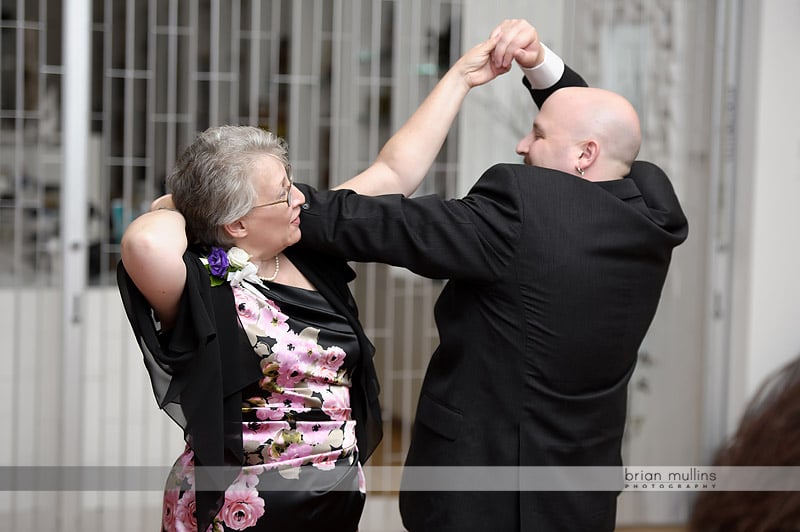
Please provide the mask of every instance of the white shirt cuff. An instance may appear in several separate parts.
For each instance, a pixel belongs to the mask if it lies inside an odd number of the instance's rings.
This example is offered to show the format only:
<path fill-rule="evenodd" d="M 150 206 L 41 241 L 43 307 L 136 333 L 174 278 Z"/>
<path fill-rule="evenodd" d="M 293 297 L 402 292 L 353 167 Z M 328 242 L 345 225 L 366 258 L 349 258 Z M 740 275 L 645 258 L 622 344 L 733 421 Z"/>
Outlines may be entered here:
<path fill-rule="evenodd" d="M 565 69 L 564 60 L 542 43 L 542 47 L 544 51 L 544 61 L 538 65 L 532 68 L 527 68 L 521 67 L 524 74 L 530 83 L 533 89 L 546 89 L 551 87 L 557 83 L 561 78 Z"/>

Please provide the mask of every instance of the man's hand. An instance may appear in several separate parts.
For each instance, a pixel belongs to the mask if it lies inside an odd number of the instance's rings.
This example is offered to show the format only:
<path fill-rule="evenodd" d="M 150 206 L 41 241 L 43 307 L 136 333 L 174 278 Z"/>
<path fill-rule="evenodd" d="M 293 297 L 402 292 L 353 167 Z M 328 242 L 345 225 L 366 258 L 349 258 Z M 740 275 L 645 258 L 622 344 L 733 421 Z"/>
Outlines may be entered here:
<path fill-rule="evenodd" d="M 494 29 L 489 40 L 496 39 L 496 44 L 491 54 L 491 62 L 495 69 L 509 70 L 513 59 L 522 67 L 531 68 L 536 66 L 544 60 L 544 52 L 536 30 L 530 23 L 523 19 L 510 19 L 504 21 Z"/>

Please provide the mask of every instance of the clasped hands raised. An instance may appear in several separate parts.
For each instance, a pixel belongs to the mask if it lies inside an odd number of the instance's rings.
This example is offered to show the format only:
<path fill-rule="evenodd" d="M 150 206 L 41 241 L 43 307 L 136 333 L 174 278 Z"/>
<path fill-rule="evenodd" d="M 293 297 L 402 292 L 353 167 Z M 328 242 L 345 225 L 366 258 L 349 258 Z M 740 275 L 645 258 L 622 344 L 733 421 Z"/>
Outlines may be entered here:
<path fill-rule="evenodd" d="M 508 19 L 499 24 L 492 32 L 487 40 L 477 45 L 463 55 L 455 65 L 459 70 L 469 88 L 484 84 L 509 71 L 514 60 L 523 68 L 531 68 L 536 66 L 544 60 L 544 50 L 538 36 L 538 32 L 530 23 L 523 19 Z"/>

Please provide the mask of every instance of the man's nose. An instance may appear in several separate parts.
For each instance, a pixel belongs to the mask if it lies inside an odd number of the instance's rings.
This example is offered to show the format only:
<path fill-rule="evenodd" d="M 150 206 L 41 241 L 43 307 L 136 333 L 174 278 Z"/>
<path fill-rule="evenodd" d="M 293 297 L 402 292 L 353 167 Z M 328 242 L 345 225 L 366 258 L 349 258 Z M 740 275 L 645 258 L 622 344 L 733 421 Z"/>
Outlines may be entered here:
<path fill-rule="evenodd" d="M 519 141 L 516 147 L 516 153 L 519 155 L 525 155 L 528 153 L 529 143 L 529 135 Z"/>

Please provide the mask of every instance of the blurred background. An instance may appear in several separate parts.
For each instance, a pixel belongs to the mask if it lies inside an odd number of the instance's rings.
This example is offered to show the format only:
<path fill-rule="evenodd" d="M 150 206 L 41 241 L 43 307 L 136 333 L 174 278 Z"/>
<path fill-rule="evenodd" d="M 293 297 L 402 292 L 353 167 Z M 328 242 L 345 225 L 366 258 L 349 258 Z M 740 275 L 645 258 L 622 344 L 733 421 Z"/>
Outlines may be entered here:
<path fill-rule="evenodd" d="M 641 157 L 666 169 L 690 221 L 690 238 L 676 251 L 657 317 L 642 347 L 631 386 L 624 461 L 631 466 L 707 466 L 716 448 L 734 431 L 745 404 L 768 374 L 800 354 L 800 255 L 795 200 L 800 196 L 800 115 L 796 101 L 800 65 L 792 51 L 800 47 L 800 3 L 796 0 L 63 0 L 0 0 L 0 428 L 0 466 L 170 466 L 183 447 L 180 429 L 158 410 L 119 299 L 114 274 L 123 229 L 158 195 L 178 153 L 205 127 L 223 124 L 258 124 L 287 138 L 296 179 L 321 187 L 336 185 L 366 167 L 464 49 L 484 40 L 503 18 L 526 18 L 537 27 L 543 40 L 593 85 L 623 93 L 640 113 L 645 137 Z M 437 339 L 431 311 L 442 284 L 382 265 L 360 263 L 354 287 L 365 329 L 377 346 L 386 436 L 371 464 L 401 466 L 409 441 L 419 385 Z M 536 111 L 516 71 L 473 91 L 419 194 L 461 195 L 493 162 L 521 162 L 513 149 L 530 128 Z M 0 491 L 1 528 L 51 531 L 156 530 L 160 521 L 161 491 L 11 491 Z M 692 492 L 623 492 L 618 513 L 619 527 L 664 526 L 680 531 L 692 505 Z M 393 493 L 369 495 L 361 532 L 402 530 Z"/>

